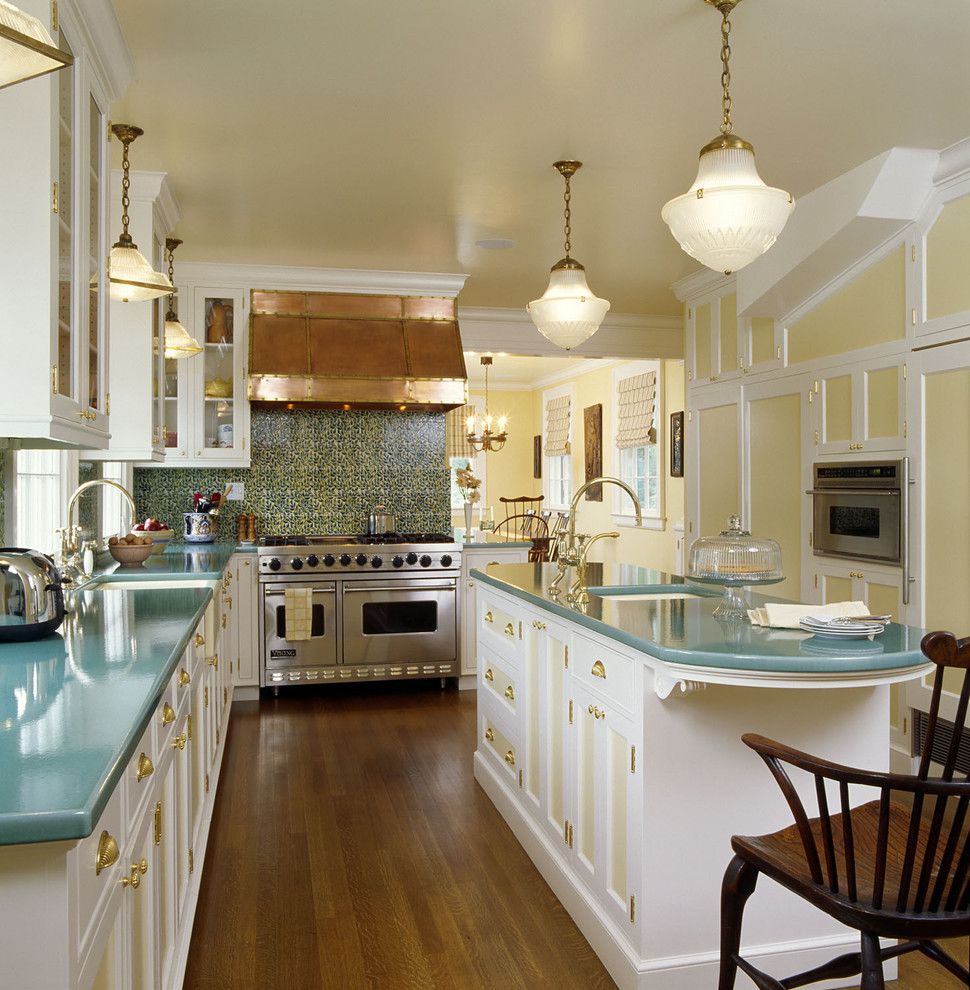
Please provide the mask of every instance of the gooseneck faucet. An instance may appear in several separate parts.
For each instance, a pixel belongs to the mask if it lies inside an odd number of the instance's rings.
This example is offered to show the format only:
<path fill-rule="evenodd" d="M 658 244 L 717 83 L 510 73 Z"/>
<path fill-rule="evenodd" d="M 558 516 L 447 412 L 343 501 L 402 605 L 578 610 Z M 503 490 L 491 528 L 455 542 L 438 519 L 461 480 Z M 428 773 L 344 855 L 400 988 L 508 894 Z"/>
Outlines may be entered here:
<path fill-rule="evenodd" d="M 92 487 L 101 486 L 111 487 L 120 492 L 127 502 L 131 513 L 132 526 L 137 521 L 137 513 L 135 503 L 132 495 L 122 484 L 109 479 L 93 479 L 79 485 L 69 499 L 67 513 L 67 526 L 56 531 L 60 538 L 60 550 L 58 560 L 58 566 L 62 574 L 62 579 L 65 584 L 75 584 L 79 578 L 85 579 L 91 576 L 85 573 L 79 540 L 81 527 L 74 522 L 74 513 L 76 504 L 81 494 Z"/>

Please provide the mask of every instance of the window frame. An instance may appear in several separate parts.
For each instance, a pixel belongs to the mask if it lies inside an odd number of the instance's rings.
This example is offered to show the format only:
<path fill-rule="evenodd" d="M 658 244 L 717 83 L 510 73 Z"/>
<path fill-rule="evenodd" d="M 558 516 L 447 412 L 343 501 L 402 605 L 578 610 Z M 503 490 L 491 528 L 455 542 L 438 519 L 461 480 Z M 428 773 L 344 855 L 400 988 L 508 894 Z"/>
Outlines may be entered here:
<path fill-rule="evenodd" d="M 625 481 L 621 468 L 622 451 L 617 445 L 617 438 L 619 422 L 619 383 L 623 380 L 643 373 L 656 372 L 657 394 L 655 414 L 657 469 L 657 507 L 653 509 L 642 508 L 642 529 L 665 530 L 667 521 L 665 511 L 666 463 L 665 384 L 663 360 L 642 360 L 622 363 L 612 370 L 612 435 L 610 445 L 612 475 Z M 612 490 L 611 512 L 614 524 L 619 527 L 637 528 L 635 514 L 629 498 L 616 486 L 610 486 Z"/>
<path fill-rule="evenodd" d="M 57 542 L 56 529 L 67 526 L 67 505 L 71 494 L 77 486 L 79 457 L 76 451 L 52 448 L 25 448 L 11 451 L 6 459 L 5 474 L 6 507 L 5 520 L 5 535 L 9 534 L 9 545 L 35 549 L 56 558 L 60 548 Z M 17 464 L 18 456 L 42 450 L 58 456 L 58 472 L 45 476 L 58 478 L 55 490 L 55 503 L 52 507 L 51 516 L 54 523 L 48 544 L 44 546 L 30 546 L 34 541 L 30 535 L 22 533 L 22 526 L 17 511 L 18 495 L 23 491 L 25 474 L 21 472 Z"/>
<path fill-rule="evenodd" d="M 470 463 L 475 475 L 480 479 L 481 483 L 479 490 L 480 498 L 478 504 L 480 512 L 486 504 L 487 480 L 487 455 L 482 451 L 477 451 L 470 459 Z M 446 462 L 449 472 L 449 481 L 451 504 L 451 516 L 456 517 L 461 516 L 463 512 L 464 500 L 457 500 L 453 497 L 456 489 L 455 480 L 456 466 L 451 464 L 451 457 Z M 477 400 L 469 399 L 462 408 L 472 410 L 477 417 L 483 416 L 483 405 L 479 405 Z M 460 524 L 464 527 L 464 519 L 462 515 Z M 471 412 L 466 412 L 464 418 L 472 414 Z"/>
<path fill-rule="evenodd" d="M 544 497 L 543 502 L 543 510 L 562 511 L 568 510 L 575 492 L 575 480 L 573 468 L 573 461 L 576 414 L 576 392 L 574 382 L 543 390 L 541 394 L 541 427 L 543 452 L 542 456 L 543 468 L 542 488 Z M 569 444 L 570 448 L 569 453 L 552 457 L 546 454 L 546 410 L 548 402 L 563 395 L 570 396 Z M 563 468 L 568 468 L 568 477 L 561 489 L 566 495 L 564 502 L 560 504 L 553 499 L 551 466 L 553 461 L 558 461 Z"/>

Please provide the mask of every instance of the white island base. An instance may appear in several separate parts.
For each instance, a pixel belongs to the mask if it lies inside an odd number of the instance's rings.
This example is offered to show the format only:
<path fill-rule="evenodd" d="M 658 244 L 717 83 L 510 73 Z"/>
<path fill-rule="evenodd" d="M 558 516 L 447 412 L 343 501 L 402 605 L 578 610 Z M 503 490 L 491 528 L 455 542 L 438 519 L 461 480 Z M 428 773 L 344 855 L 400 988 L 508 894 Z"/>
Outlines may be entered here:
<path fill-rule="evenodd" d="M 792 676 L 708 670 L 715 683 L 694 681 L 690 670 L 675 684 L 668 680 L 670 665 L 481 583 L 478 599 L 479 634 L 478 747 L 474 757 L 474 775 L 620 988 L 647 990 L 710 990 L 718 984 L 720 883 L 732 855 L 731 834 L 765 834 L 792 823 L 788 806 L 765 764 L 739 740 L 743 733 L 755 732 L 836 761 L 877 770 L 889 769 L 889 682 L 911 678 L 926 667 Z M 763 876 L 745 909 L 742 954 L 779 979 L 816 966 L 844 952 L 858 951 L 858 935 Z M 795 780 L 810 810 L 815 807 L 813 782 Z M 886 964 L 886 979 L 895 977 L 895 962 Z M 737 987 L 749 985 L 739 973 Z"/>

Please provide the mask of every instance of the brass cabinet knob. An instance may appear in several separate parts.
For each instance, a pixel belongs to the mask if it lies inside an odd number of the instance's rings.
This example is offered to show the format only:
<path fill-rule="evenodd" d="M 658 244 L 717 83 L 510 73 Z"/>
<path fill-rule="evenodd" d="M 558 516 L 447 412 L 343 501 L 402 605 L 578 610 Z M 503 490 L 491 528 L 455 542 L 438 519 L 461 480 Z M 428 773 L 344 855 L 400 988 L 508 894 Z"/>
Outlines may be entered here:
<path fill-rule="evenodd" d="M 172 723 L 176 717 L 176 713 L 170 704 L 167 702 L 163 704 L 162 715 L 162 725 L 166 726 Z"/>
<path fill-rule="evenodd" d="M 515 756 L 513 750 L 510 749 L 504 756 L 505 762 L 511 766 L 515 766 Z"/>
<path fill-rule="evenodd" d="M 203 635 L 199 633 L 196 633 L 194 639 L 195 645 L 200 647 L 205 645 L 205 639 Z"/>
<path fill-rule="evenodd" d="M 178 681 L 179 686 L 185 686 L 189 684 L 191 679 L 189 674 L 184 668 L 180 670 Z"/>
<path fill-rule="evenodd" d="M 150 758 L 143 752 L 139 756 L 136 773 L 136 779 L 138 782 L 152 775 L 154 771 L 154 766 Z"/>
<path fill-rule="evenodd" d="M 101 833 L 96 854 L 95 867 L 96 875 L 115 863 L 119 857 L 119 849 L 116 840 L 106 830 Z"/>
<path fill-rule="evenodd" d="M 129 886 L 135 890 L 139 888 L 141 881 L 141 877 L 147 873 L 148 867 L 147 860 L 143 858 L 140 862 L 131 864 L 130 876 L 125 876 L 121 878 L 121 884 L 126 887 Z"/>
<path fill-rule="evenodd" d="M 173 748 L 175 748 L 181 751 L 184 750 L 187 740 L 187 733 L 183 733 L 174 737 L 171 744 Z"/>
<path fill-rule="evenodd" d="M 494 620 L 493 613 L 490 611 L 486 611 L 484 615 L 484 622 L 491 624 Z"/>
<path fill-rule="evenodd" d="M 494 676 L 493 672 L 491 668 L 487 668 L 484 674 L 484 679 L 490 682 L 494 680 Z"/>
<path fill-rule="evenodd" d="M 485 739 L 490 742 L 494 741 L 494 732 L 492 728 L 488 727 L 485 733 Z"/>
<path fill-rule="evenodd" d="M 207 663 L 215 669 L 217 670 L 219 665 L 219 659 L 218 654 L 214 654 L 213 656 L 207 659 Z"/>
<path fill-rule="evenodd" d="M 515 698 L 513 686 L 509 684 L 506 689 L 504 693 L 505 698 L 513 702 Z"/>
<path fill-rule="evenodd" d="M 546 623 L 542 622 L 539 620 L 533 620 L 532 624 L 535 629 L 540 631 L 546 629 Z"/>
<path fill-rule="evenodd" d="M 606 714 L 604 710 L 599 709 L 599 707 L 594 705 L 590 704 L 587 709 L 588 713 L 592 715 L 597 719 L 604 719 Z"/>
<path fill-rule="evenodd" d="M 591 675 L 602 679 L 606 679 L 606 672 L 604 664 L 600 660 L 596 660 L 591 669 Z"/>
<path fill-rule="evenodd" d="M 509 636 L 514 638 L 514 625 L 510 622 L 506 624 L 506 625 L 504 630 L 505 634 Z"/>

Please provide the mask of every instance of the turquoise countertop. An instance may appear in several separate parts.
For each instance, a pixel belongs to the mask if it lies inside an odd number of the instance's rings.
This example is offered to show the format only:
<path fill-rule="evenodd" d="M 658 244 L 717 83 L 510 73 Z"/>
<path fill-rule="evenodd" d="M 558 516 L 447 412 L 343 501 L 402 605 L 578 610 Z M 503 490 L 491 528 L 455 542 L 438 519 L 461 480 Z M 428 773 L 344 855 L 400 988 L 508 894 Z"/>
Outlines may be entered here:
<path fill-rule="evenodd" d="M 692 584 L 678 576 L 626 564 L 589 564 L 589 604 L 582 611 L 564 600 L 573 571 L 562 580 L 563 593 L 557 601 L 546 592 L 557 572 L 556 564 L 494 564 L 485 571 L 474 569 L 471 574 L 479 580 L 587 628 L 672 665 L 787 674 L 889 671 L 928 663 L 918 647 L 925 630 L 896 623 L 887 624 L 885 631 L 873 640 L 828 641 L 796 630 L 765 629 L 745 623 L 735 624 L 715 619 L 711 614 L 720 597 L 720 589 Z M 700 597 L 652 600 L 636 597 L 650 591 L 667 594 L 687 591 Z M 750 592 L 752 605 L 781 601 L 779 597 Z"/>
<path fill-rule="evenodd" d="M 186 580 L 185 588 L 130 590 L 81 589 L 74 595 L 74 609 L 54 635 L 27 643 L 0 643 L 0 844 L 79 839 L 90 834 L 131 756 L 183 651 L 212 597 L 211 586 L 194 586 L 220 578 L 235 548 L 232 544 L 210 544 L 200 548 L 172 547 L 140 567 L 106 568 L 105 580 Z"/>
<path fill-rule="evenodd" d="M 462 544 L 463 548 L 473 549 L 491 547 L 523 548 L 532 546 L 532 540 L 528 539 L 518 540 L 509 540 L 490 534 L 486 536 L 481 535 L 481 531 L 476 529 L 470 539 L 465 539 L 465 529 L 461 527 L 455 527 L 453 531 L 455 541 Z"/>

